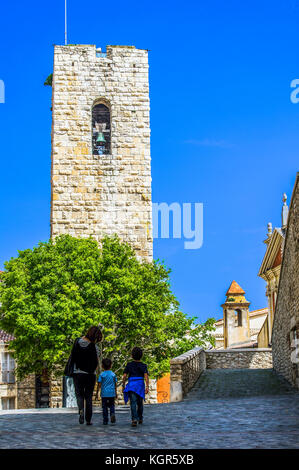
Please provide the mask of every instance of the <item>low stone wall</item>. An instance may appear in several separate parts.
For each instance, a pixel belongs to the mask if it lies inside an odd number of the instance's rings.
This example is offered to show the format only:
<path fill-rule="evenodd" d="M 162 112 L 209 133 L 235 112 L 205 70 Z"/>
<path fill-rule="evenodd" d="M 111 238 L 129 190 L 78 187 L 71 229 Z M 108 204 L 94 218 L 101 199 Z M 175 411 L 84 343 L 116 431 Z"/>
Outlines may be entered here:
<path fill-rule="evenodd" d="M 227 369 L 245 368 L 254 369 L 267 369 L 273 367 L 272 358 L 272 352 L 271 348 L 257 348 L 252 350 L 246 349 L 237 349 L 215 350 L 205 351 L 206 357 L 206 369 L 213 369 L 224 368 Z"/>
<path fill-rule="evenodd" d="M 145 403 L 148 404 L 153 404 L 157 403 L 157 383 L 156 379 L 150 379 L 149 382 L 149 392 L 146 396 Z M 117 397 L 115 400 L 115 404 L 117 405 L 121 405 L 125 404 L 122 389 L 122 382 L 120 381 L 118 386 L 117 389 Z M 99 399 L 99 401 L 94 400 L 95 407 L 96 406 L 102 406 L 101 403 L 101 399 Z M 96 391 L 96 387 L 95 385 L 95 389 Z"/>
<path fill-rule="evenodd" d="M 206 364 L 205 351 L 201 348 L 198 347 L 183 354 L 171 360 L 170 365 L 170 401 L 173 402 L 181 401 L 183 398 L 193 386 L 196 382 L 201 374 L 206 369 Z"/>
<path fill-rule="evenodd" d="M 63 376 L 58 378 L 52 378 L 50 382 L 49 407 L 54 408 L 59 408 L 63 407 Z M 149 384 L 149 393 L 146 397 L 146 403 L 154 404 L 157 403 L 157 381 L 153 379 L 150 379 Z M 122 389 L 122 384 L 120 380 L 117 389 L 117 397 L 114 404 L 119 405 L 124 404 Z M 97 386 L 97 382 L 94 387 L 93 400 L 93 405 L 101 407 L 101 402 L 100 393 L 98 401 L 95 399 Z"/>

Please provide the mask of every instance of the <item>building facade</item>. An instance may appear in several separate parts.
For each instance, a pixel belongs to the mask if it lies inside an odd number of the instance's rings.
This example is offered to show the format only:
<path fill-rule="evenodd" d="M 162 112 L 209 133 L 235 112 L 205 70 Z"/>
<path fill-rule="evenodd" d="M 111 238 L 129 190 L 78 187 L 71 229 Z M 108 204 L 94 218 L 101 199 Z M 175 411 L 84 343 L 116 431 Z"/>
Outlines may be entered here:
<path fill-rule="evenodd" d="M 13 409 L 17 408 L 17 389 L 15 377 L 15 363 L 11 353 L 9 352 L 8 347 L 9 343 L 13 337 L 2 330 L 0 330 L 0 409 L 3 410 L 9 409 Z"/>
<path fill-rule="evenodd" d="M 153 252 L 151 186 L 148 57 L 147 50 L 137 49 L 133 46 L 107 46 L 107 52 L 103 53 L 93 45 L 55 46 L 52 88 L 52 162 L 51 233 L 52 237 L 62 234 L 68 234 L 78 237 L 87 237 L 91 236 L 100 242 L 103 236 L 116 234 L 133 247 L 138 257 L 151 261 Z"/>
<path fill-rule="evenodd" d="M 0 410 L 16 409 L 31 408 L 35 408 L 37 404 L 36 397 L 36 379 L 35 375 L 31 375 L 20 381 L 17 380 L 15 374 L 15 363 L 12 352 L 9 347 L 10 343 L 13 339 L 12 335 L 8 334 L 2 330 L 0 330 Z"/>
<path fill-rule="evenodd" d="M 273 364 L 275 370 L 286 378 L 288 381 L 299 389 L 299 174 L 298 172 L 290 204 L 287 226 L 285 232 L 285 237 L 280 276 L 278 288 L 272 336 Z"/>
<path fill-rule="evenodd" d="M 271 345 L 272 337 L 272 331 L 277 297 L 281 266 L 288 215 L 287 197 L 285 193 L 283 196 L 283 204 L 281 216 L 281 227 L 277 227 L 272 230 L 272 224 L 268 223 L 268 231 L 267 238 L 263 241 L 266 245 L 266 249 L 264 257 L 258 273 L 258 276 L 266 281 L 266 294 L 268 302 L 268 315 L 258 337 L 258 347 L 267 347 Z"/>
<path fill-rule="evenodd" d="M 268 307 L 252 311 L 249 311 L 250 345 L 253 346 L 257 346 L 258 342 L 258 336 L 267 317 L 268 313 Z M 224 319 L 222 318 L 215 322 L 215 331 L 214 335 L 216 344 L 215 345 L 215 349 L 224 349 Z M 235 320 L 235 328 L 238 328 L 236 318 Z"/>

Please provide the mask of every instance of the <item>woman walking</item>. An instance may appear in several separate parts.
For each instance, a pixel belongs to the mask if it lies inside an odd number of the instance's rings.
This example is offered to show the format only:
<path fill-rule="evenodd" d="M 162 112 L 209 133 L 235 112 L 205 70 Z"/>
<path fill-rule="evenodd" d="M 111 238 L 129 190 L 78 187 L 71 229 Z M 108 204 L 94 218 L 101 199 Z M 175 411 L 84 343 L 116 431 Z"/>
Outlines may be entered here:
<path fill-rule="evenodd" d="M 96 344 L 102 341 L 102 334 L 100 328 L 96 326 L 92 326 L 83 337 L 76 339 L 72 353 L 72 360 L 74 367 L 72 377 L 73 377 L 76 397 L 79 410 L 79 423 L 84 424 L 84 410 L 85 412 L 85 420 L 87 425 L 91 425 L 92 411 L 92 400 L 93 392 L 96 380 L 96 370 L 99 362 Z"/>

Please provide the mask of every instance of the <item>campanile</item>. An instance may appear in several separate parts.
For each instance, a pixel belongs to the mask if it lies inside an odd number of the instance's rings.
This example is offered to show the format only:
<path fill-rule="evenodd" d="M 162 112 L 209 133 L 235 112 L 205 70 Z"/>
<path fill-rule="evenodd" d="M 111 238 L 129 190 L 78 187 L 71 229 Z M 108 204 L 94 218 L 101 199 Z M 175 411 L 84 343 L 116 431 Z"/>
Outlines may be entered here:
<path fill-rule="evenodd" d="M 51 182 L 51 237 L 66 233 L 78 237 L 93 237 L 99 241 L 105 235 L 117 233 L 122 240 L 128 242 L 134 249 L 139 258 L 152 260 L 152 217 L 149 108 L 148 51 L 129 46 L 107 46 L 104 54 L 94 45 L 55 46 L 52 88 L 52 159 Z"/>

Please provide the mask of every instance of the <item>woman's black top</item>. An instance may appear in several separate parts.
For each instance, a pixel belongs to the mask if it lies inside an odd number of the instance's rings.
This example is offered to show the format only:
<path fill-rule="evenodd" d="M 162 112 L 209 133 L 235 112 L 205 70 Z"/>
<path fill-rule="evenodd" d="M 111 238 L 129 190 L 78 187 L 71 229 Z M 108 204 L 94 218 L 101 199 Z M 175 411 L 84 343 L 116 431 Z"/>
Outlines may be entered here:
<path fill-rule="evenodd" d="M 73 352 L 73 361 L 76 366 L 76 368 L 81 370 L 85 372 L 94 374 L 96 369 L 98 365 L 98 357 L 96 349 L 95 344 L 91 342 L 85 347 L 81 347 L 79 342 L 77 339 Z"/>

